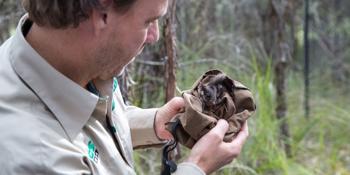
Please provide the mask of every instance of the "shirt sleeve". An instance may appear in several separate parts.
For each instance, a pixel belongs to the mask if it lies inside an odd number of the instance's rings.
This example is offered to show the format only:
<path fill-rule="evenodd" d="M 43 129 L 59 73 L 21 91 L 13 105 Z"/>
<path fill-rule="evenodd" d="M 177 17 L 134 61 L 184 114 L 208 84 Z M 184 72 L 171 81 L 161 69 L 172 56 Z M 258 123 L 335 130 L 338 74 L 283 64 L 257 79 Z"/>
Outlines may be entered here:
<path fill-rule="evenodd" d="M 155 132 L 154 125 L 154 123 L 156 112 L 158 108 L 144 109 L 139 108 L 134 106 L 128 106 L 126 111 L 126 115 L 128 119 L 128 122 L 131 129 L 131 134 L 133 146 L 135 148 L 142 148 L 152 146 L 160 145 L 164 144 L 164 141 L 160 140 L 157 136 Z"/>
<path fill-rule="evenodd" d="M 120 90 L 115 82 L 115 84 L 114 93 L 116 105 L 120 105 L 119 106 L 123 111 L 123 115 L 127 118 L 131 133 L 131 136 L 133 148 L 141 148 L 163 144 L 163 143 L 156 135 L 154 128 L 154 123 L 156 112 L 158 108 L 143 109 L 135 106 L 125 104 Z M 112 103 L 112 111 L 114 105 Z"/>
<path fill-rule="evenodd" d="M 190 175 L 188 174 L 193 175 L 205 175 L 205 173 L 196 165 L 192 163 L 187 162 L 183 162 L 178 165 L 177 170 L 173 173 L 171 174 L 174 175 Z"/>

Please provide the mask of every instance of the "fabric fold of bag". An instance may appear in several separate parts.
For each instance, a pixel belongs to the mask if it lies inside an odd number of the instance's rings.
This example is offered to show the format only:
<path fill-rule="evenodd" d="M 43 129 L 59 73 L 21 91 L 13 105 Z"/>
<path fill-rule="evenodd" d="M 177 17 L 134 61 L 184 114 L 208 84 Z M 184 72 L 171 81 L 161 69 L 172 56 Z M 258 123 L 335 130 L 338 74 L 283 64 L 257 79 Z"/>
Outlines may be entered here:
<path fill-rule="evenodd" d="M 256 108 L 252 94 L 249 89 L 239 82 L 231 79 L 225 74 L 219 70 L 210 70 L 203 75 L 196 81 L 191 89 L 183 92 L 182 96 L 185 102 L 185 106 L 183 110 L 174 117 L 173 121 L 178 120 L 181 122 L 169 122 L 167 125 L 167 129 L 173 128 L 175 123 L 180 123 L 176 127 L 174 138 L 180 143 L 191 149 L 197 141 L 214 127 L 219 119 L 225 119 L 229 124 L 229 128 L 225 135 L 224 140 L 225 142 L 229 142 L 234 139 L 244 123 L 252 114 Z"/>

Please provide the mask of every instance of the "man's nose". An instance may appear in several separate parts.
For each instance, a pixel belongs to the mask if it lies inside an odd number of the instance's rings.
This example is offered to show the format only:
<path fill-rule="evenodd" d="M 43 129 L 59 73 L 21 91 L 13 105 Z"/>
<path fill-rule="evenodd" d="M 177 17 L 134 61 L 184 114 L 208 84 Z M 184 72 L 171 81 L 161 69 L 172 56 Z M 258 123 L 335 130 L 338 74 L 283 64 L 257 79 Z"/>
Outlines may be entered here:
<path fill-rule="evenodd" d="M 147 34 L 146 43 L 153 44 L 159 40 L 159 29 L 158 20 L 157 20 L 153 22 L 152 23 L 150 27 L 147 32 Z"/>

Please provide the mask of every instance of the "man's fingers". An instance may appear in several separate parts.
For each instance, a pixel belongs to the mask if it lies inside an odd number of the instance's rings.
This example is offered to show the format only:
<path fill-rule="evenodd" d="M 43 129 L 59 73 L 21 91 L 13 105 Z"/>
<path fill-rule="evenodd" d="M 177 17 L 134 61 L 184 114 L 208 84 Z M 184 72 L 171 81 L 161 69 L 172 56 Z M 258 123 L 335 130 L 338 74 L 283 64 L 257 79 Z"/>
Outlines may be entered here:
<path fill-rule="evenodd" d="M 176 115 L 174 114 L 176 114 L 184 107 L 185 103 L 183 98 L 179 97 L 175 97 L 169 101 L 166 105 L 167 106 L 169 106 L 169 113 Z"/>
<path fill-rule="evenodd" d="M 217 123 L 216 125 L 209 133 L 213 134 L 217 136 L 219 136 L 220 140 L 224 140 L 223 139 L 229 127 L 228 123 L 227 122 L 227 121 L 220 119 Z"/>
<path fill-rule="evenodd" d="M 162 107 L 159 109 L 158 114 L 159 112 L 161 116 L 162 114 L 162 117 L 167 119 L 168 120 L 169 120 L 181 110 L 184 106 L 184 102 L 183 98 L 179 97 L 175 97 L 172 99 Z"/>
<path fill-rule="evenodd" d="M 167 103 L 165 105 L 158 109 L 155 120 L 155 130 L 158 137 L 162 139 L 168 139 L 172 138 L 172 135 L 166 130 L 166 126 L 165 124 L 171 120 L 184 106 L 184 101 L 183 99 L 179 97 L 176 97 L 172 99 Z"/>
<path fill-rule="evenodd" d="M 241 130 L 238 134 L 236 138 L 231 142 L 234 146 L 241 145 L 243 145 L 247 138 L 248 138 L 249 134 L 247 121 L 246 121 L 243 126 Z"/>

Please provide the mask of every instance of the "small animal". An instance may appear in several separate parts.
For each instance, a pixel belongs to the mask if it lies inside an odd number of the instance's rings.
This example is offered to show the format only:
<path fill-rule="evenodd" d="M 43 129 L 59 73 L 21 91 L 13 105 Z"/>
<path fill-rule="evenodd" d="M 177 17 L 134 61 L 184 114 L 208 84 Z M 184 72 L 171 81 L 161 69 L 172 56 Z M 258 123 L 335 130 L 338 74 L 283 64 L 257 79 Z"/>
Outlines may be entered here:
<path fill-rule="evenodd" d="M 229 79 L 227 78 L 225 74 L 221 74 L 211 77 L 206 77 L 202 83 L 198 86 L 199 95 L 201 100 L 202 100 L 203 105 L 203 109 L 206 110 L 214 109 L 214 107 L 222 102 L 224 98 L 223 97 L 224 92 L 226 92 L 232 88 L 232 86 Z"/>

